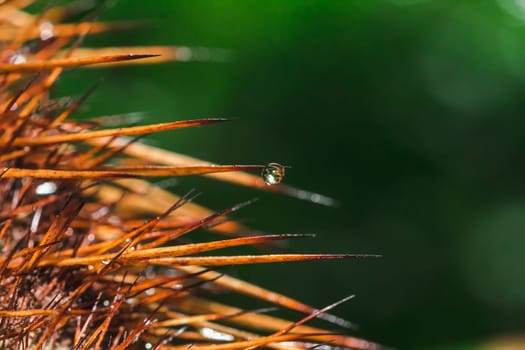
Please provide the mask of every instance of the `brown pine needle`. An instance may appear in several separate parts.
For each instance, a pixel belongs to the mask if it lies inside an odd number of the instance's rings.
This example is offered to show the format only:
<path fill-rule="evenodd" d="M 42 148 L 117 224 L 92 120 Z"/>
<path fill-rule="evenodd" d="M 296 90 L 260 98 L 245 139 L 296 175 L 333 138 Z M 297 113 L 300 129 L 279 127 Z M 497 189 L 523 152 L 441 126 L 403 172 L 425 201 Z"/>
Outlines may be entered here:
<path fill-rule="evenodd" d="M 0 310 L 0 317 L 14 317 L 21 318 L 25 317 L 44 316 L 51 316 L 59 314 L 61 311 L 57 309 L 31 309 L 29 310 Z M 80 315 L 84 314 L 85 315 L 89 314 L 89 311 L 83 310 L 70 310 L 69 313 L 73 315 Z"/>
<path fill-rule="evenodd" d="M 272 263 L 278 263 L 298 261 L 319 260 L 348 259 L 352 258 L 379 257 L 379 255 L 357 254 L 359 255 L 349 254 L 270 254 L 268 255 L 227 256 L 186 257 L 151 259 L 141 261 L 141 263 L 154 264 L 170 266 L 186 266 L 190 265 L 213 266 L 240 265 Z"/>
<path fill-rule="evenodd" d="M 75 58 L 86 57 L 103 56 L 122 55 L 131 52 L 140 52 L 144 54 L 153 54 L 157 56 L 145 61 L 140 61 L 140 63 L 150 64 L 155 63 L 159 63 L 171 61 L 186 61 L 188 60 L 183 54 L 189 49 L 184 47 L 166 46 L 157 46 L 143 47 L 137 46 L 139 47 L 119 47 L 97 48 L 79 48 L 70 56 Z M 111 65 L 113 63 L 106 63 L 101 66 Z"/>
<path fill-rule="evenodd" d="M 16 64 L 0 63 L 0 73 L 22 73 L 42 71 L 42 70 L 58 68 L 75 67 L 107 63 L 111 63 L 134 60 L 145 59 L 158 56 L 153 54 L 138 54 L 130 53 L 130 54 L 107 56 L 102 56 L 79 58 L 74 58 L 54 59 L 46 61 L 22 63 Z"/>
<path fill-rule="evenodd" d="M 260 346 L 265 345 L 271 343 L 275 343 L 284 342 L 301 339 L 307 336 L 311 336 L 315 335 L 319 336 L 322 334 L 288 334 L 290 335 L 272 336 L 264 337 L 252 340 L 240 341 L 217 345 L 216 344 L 208 345 L 197 345 L 191 346 L 191 349 L 208 350 L 226 350 L 245 349 L 249 348 L 253 346 Z M 177 350 L 188 349 L 188 346 L 173 346 L 169 348 L 172 350 Z M 326 334 L 323 336 L 328 336 L 331 334 Z"/>
<path fill-rule="evenodd" d="M 205 118 L 207 119 L 188 120 L 157 124 L 142 126 L 102 130 L 71 134 L 65 134 L 48 136 L 26 137 L 22 137 L 16 138 L 13 142 L 13 146 L 24 146 L 47 145 L 51 145 L 68 142 L 76 142 L 106 137 L 139 135 L 179 129 L 193 127 L 222 122 L 227 120 L 223 118 Z"/>
<path fill-rule="evenodd" d="M 44 316 L 57 314 L 58 311 L 53 309 L 51 310 L 34 309 L 32 310 L 0 310 L 0 317 L 25 317 L 40 316 L 44 315 Z"/>
<path fill-rule="evenodd" d="M 111 170 L 72 170 L 50 169 L 32 169 L 10 168 L 4 168 L 0 174 L 0 178 L 31 178 L 54 179 L 90 179 L 113 178 L 155 177 L 178 176 L 200 175 L 217 172 L 234 172 L 250 170 L 261 170 L 265 166 L 257 165 L 218 165 L 216 166 L 200 166 L 178 167 L 116 167 Z"/>
<path fill-rule="evenodd" d="M 186 266 L 190 265 L 211 266 L 242 265 L 272 263 L 278 263 L 299 261 L 320 260 L 349 259 L 373 257 L 376 258 L 381 255 L 361 254 L 279 254 L 257 255 L 235 256 L 216 256 L 194 257 L 173 257 L 153 258 L 143 257 L 138 259 L 134 259 L 135 256 L 145 254 L 135 254 L 132 252 L 122 256 L 122 262 L 126 263 L 132 261 L 136 264 L 175 266 Z M 82 257 L 66 259 L 50 260 L 41 261 L 38 266 L 67 266 L 88 265 L 101 263 L 107 265 L 113 255 L 96 256 Z"/>

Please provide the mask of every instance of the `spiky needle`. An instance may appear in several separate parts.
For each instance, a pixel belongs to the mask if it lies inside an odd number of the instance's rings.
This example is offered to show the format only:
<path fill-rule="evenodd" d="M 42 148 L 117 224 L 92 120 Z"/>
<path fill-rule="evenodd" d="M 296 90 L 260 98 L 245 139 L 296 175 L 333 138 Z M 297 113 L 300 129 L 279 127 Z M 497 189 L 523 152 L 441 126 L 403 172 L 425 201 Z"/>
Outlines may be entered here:
<path fill-rule="evenodd" d="M 247 228 L 228 217 L 246 204 L 240 204 L 216 213 L 192 202 L 195 194 L 179 197 L 143 180 L 147 177 L 205 175 L 239 184 L 282 193 L 328 205 L 334 204 L 329 198 L 283 185 L 267 186 L 258 176 L 240 171 L 262 170 L 258 165 L 217 165 L 141 144 L 126 137 L 217 123 L 224 119 L 198 119 L 142 126 L 96 129 L 104 118 L 93 118 L 93 122 L 75 121 L 69 118 L 91 93 L 72 103 L 49 99 L 50 89 L 66 68 L 146 61 L 187 60 L 189 48 L 168 47 L 85 49 L 79 48 L 85 35 L 131 28 L 131 23 L 95 23 L 87 19 L 77 23 L 60 23 L 72 15 L 81 16 L 84 9 L 76 3 L 49 8 L 35 16 L 23 10 L 32 0 L 0 1 L 0 204 L 0 349 L 185 349 L 190 348 L 224 350 L 265 347 L 277 349 L 304 349 L 321 344 L 360 349 L 373 349 L 376 344 L 303 325 L 311 318 L 318 317 L 346 326 L 346 321 L 325 313 L 337 304 L 319 310 L 286 296 L 209 269 L 213 266 L 310 260 L 357 258 L 365 255 L 325 254 L 194 255 L 245 245 L 270 245 L 280 240 L 300 238 L 306 235 L 246 235 Z M 196 296 L 206 294 L 211 289 L 228 290 L 307 314 L 302 320 L 295 323 L 264 314 L 265 310 L 248 311 Z M 226 239 L 201 243 L 187 242 L 198 228 L 230 236 Z"/>

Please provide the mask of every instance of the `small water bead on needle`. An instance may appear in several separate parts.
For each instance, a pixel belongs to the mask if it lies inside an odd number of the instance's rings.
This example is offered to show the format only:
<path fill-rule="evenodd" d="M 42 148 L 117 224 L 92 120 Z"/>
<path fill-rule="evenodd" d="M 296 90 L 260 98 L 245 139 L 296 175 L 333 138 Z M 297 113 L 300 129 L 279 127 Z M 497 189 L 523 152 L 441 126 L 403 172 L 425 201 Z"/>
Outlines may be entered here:
<path fill-rule="evenodd" d="M 58 187 L 56 183 L 48 181 L 49 182 L 44 182 L 40 184 L 36 187 L 35 192 L 38 195 L 49 195 L 55 193 Z"/>
<path fill-rule="evenodd" d="M 54 30 L 53 25 L 51 22 L 45 21 L 47 22 L 42 22 L 39 27 L 40 31 L 40 39 L 43 41 L 49 40 L 49 39 L 53 38 L 54 35 L 53 28 Z"/>
<path fill-rule="evenodd" d="M 232 341 L 235 339 L 232 335 L 218 331 L 214 329 L 206 327 L 204 327 L 199 330 L 199 332 L 203 337 L 214 340 L 227 341 Z"/>
<path fill-rule="evenodd" d="M 12 64 L 22 64 L 27 62 L 27 60 L 25 56 L 23 54 L 19 53 L 14 53 L 9 59 L 9 63 Z"/>
<path fill-rule="evenodd" d="M 284 166 L 281 165 L 277 163 L 270 163 L 264 167 L 262 171 L 261 175 L 264 181 L 267 185 L 275 185 L 281 183 L 282 179 L 284 178 L 285 172 Z"/>

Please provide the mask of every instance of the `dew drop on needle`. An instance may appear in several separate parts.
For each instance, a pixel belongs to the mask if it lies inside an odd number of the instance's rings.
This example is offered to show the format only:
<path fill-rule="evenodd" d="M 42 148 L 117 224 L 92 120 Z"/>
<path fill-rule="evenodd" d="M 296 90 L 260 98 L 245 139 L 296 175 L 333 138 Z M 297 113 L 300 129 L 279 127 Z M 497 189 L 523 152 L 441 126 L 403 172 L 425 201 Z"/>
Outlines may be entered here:
<path fill-rule="evenodd" d="M 283 166 L 277 163 L 270 163 L 264 167 L 262 171 L 261 175 L 264 181 L 267 185 L 275 185 L 280 183 L 284 177 L 285 171 Z"/>

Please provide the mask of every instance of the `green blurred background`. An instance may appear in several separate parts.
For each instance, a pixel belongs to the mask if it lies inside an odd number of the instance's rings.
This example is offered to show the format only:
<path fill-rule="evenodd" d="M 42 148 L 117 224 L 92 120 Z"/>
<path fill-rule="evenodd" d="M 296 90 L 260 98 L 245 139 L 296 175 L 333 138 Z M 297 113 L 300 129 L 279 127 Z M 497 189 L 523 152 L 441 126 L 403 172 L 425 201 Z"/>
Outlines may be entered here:
<path fill-rule="evenodd" d="M 193 187 L 204 193 L 198 201 L 216 210 L 258 196 L 260 200 L 234 217 L 257 229 L 272 233 L 317 233 L 317 239 L 291 242 L 291 249 L 302 252 L 382 253 L 382 259 L 272 265 L 227 270 L 235 275 L 272 288 L 320 307 L 353 293 L 358 296 L 333 312 L 360 325 L 353 333 L 399 349 L 472 349 L 490 339 L 522 333 L 525 319 L 525 280 L 523 250 L 525 242 L 525 137 L 525 2 L 521 0 L 340 0 L 260 0 L 228 1 L 159 0 L 151 1 L 122 0 L 101 16 L 101 20 L 147 20 L 149 24 L 140 30 L 91 38 L 85 45 L 175 45 L 230 49 L 232 55 L 226 63 L 216 50 L 207 61 L 67 72 L 57 90 L 80 94 L 95 82 L 104 79 L 83 113 L 90 116 L 127 112 L 147 112 L 146 123 L 223 115 L 233 122 L 196 129 L 165 133 L 147 142 L 218 163 L 263 164 L 273 161 L 290 165 L 285 182 L 334 197 L 343 202 L 339 208 L 329 208 L 285 197 L 196 178 L 181 179 L 172 189 L 181 193 Z"/>

